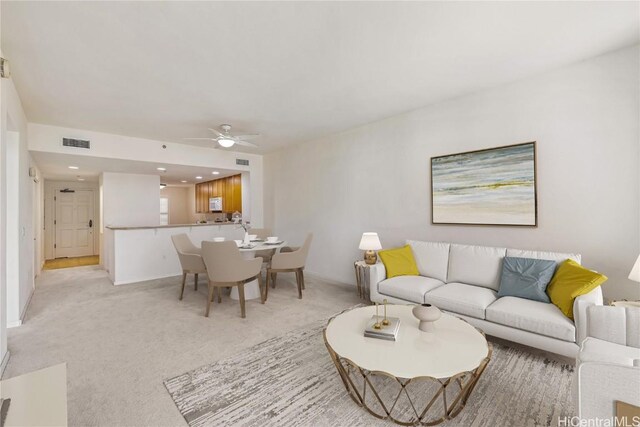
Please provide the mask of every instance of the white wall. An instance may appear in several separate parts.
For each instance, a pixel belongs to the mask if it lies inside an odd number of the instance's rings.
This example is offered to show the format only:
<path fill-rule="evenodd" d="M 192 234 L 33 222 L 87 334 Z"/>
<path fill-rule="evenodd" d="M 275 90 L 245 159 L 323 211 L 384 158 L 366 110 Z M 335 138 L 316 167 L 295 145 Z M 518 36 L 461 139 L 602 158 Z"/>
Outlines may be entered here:
<path fill-rule="evenodd" d="M 2 142 L 3 198 L 3 235 L 4 245 L 3 258 L 11 258 L 2 270 L 2 275 L 10 274 L 9 281 L 4 277 L 6 289 L 1 292 L 6 302 L 6 326 L 20 326 L 34 288 L 34 279 L 37 269 L 34 262 L 35 254 L 34 238 L 37 239 L 38 230 L 34 230 L 34 192 L 33 180 L 29 176 L 29 168 L 33 163 L 28 151 L 27 142 L 27 122 L 19 96 L 11 79 L 1 79 L 1 133 L 0 138 Z M 15 143 L 8 153 L 6 146 L 9 138 L 13 138 Z M 10 273 L 12 269 L 7 269 L 8 264 L 16 268 L 15 274 Z M 6 345 L 2 342 L 0 350 L 1 353 Z M 8 201 L 7 196 L 13 199 Z"/>
<path fill-rule="evenodd" d="M 288 241 L 302 240 L 306 232 L 314 231 L 315 238 L 307 265 L 309 271 L 333 280 L 354 283 L 352 261 L 362 257 L 357 248 L 362 231 L 378 231 L 384 247 L 399 245 L 408 238 L 582 253 L 584 265 L 602 272 L 610 278 L 603 288 L 606 298 L 640 298 L 640 286 L 626 278 L 640 250 L 640 213 L 639 50 L 636 46 L 503 86 L 454 99 L 265 156 L 267 193 L 265 210 L 267 224 Z M 523 142 L 537 140 L 538 228 L 431 225 L 429 157 Z"/>
<path fill-rule="evenodd" d="M 194 210 L 193 206 L 189 204 L 190 199 L 189 195 L 189 191 L 195 191 L 192 185 L 191 187 L 166 187 L 160 190 L 160 197 L 165 197 L 169 199 L 169 224 L 186 224 L 194 222 L 191 217 Z"/>
<path fill-rule="evenodd" d="M 104 226 L 148 226 L 159 225 L 160 217 L 160 177 L 153 175 L 110 173 L 102 173 L 103 221 Z"/>
<path fill-rule="evenodd" d="M 263 155 L 220 150 L 183 144 L 171 143 L 104 133 L 85 130 L 29 123 L 29 150 L 56 153 L 60 153 L 117 159 L 124 159 L 167 164 L 199 166 L 214 169 L 230 169 L 250 173 L 251 177 L 248 195 L 251 209 L 251 222 L 257 226 L 263 226 Z M 61 146 L 63 137 L 86 139 L 91 140 L 91 149 L 87 150 Z M 236 165 L 236 158 L 248 159 L 251 166 L 242 166 Z"/>
<path fill-rule="evenodd" d="M 92 190 L 94 193 L 94 212 L 93 217 L 94 225 L 94 255 L 100 253 L 99 226 L 99 210 L 100 204 L 98 183 L 92 182 L 45 180 L 44 187 L 44 203 L 43 220 L 44 228 L 43 232 L 44 248 L 44 259 L 55 259 L 55 253 L 54 249 L 55 239 L 54 227 L 55 209 L 54 196 L 62 189 L 68 188 L 75 190 Z"/>

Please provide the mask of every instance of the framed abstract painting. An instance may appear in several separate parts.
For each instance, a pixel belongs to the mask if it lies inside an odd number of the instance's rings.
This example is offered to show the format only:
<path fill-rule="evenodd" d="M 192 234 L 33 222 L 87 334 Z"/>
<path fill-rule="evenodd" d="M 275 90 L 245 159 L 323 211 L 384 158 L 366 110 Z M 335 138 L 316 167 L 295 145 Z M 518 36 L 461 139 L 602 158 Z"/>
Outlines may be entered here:
<path fill-rule="evenodd" d="M 441 156 L 431 158 L 431 172 L 432 194 L 431 203 L 433 224 L 501 225 L 508 226 L 537 226 L 536 157 L 536 142 L 519 144 Z"/>

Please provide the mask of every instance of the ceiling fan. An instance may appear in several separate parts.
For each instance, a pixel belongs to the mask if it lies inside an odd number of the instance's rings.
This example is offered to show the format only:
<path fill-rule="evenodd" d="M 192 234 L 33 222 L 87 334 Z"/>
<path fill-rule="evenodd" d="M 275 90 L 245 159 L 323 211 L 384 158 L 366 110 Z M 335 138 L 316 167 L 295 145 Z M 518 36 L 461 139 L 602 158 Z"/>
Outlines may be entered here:
<path fill-rule="evenodd" d="M 242 146 L 257 148 L 257 144 L 247 141 L 261 136 L 258 134 L 234 135 L 231 134 L 231 125 L 223 124 L 220 127 L 221 131 L 211 128 L 208 129 L 215 134 L 215 137 L 201 138 L 183 138 L 186 140 L 206 140 L 215 141 L 222 147 L 229 148 L 236 144 Z"/>

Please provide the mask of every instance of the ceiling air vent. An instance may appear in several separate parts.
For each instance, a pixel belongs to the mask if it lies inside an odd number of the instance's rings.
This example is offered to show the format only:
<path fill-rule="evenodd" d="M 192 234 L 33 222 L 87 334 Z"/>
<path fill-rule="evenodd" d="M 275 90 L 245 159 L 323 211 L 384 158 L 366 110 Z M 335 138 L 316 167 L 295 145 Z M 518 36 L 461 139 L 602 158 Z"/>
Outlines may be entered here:
<path fill-rule="evenodd" d="M 239 165 L 245 166 L 249 166 L 249 160 L 243 159 L 236 159 L 236 164 Z"/>
<path fill-rule="evenodd" d="M 84 140 L 68 138 L 63 138 L 63 146 L 79 148 L 90 149 L 90 141 L 88 140 Z"/>

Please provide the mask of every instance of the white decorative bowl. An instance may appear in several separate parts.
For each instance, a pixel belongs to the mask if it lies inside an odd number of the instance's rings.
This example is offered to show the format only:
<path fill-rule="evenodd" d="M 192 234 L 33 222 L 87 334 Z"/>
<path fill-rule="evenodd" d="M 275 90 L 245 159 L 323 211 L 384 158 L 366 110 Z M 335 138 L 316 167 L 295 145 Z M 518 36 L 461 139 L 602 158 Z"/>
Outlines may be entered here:
<path fill-rule="evenodd" d="M 419 325 L 419 329 L 425 332 L 429 332 L 433 330 L 433 323 L 441 317 L 441 311 L 436 307 L 430 304 L 423 304 L 421 305 L 416 305 L 412 310 L 413 315 L 420 321 Z"/>

